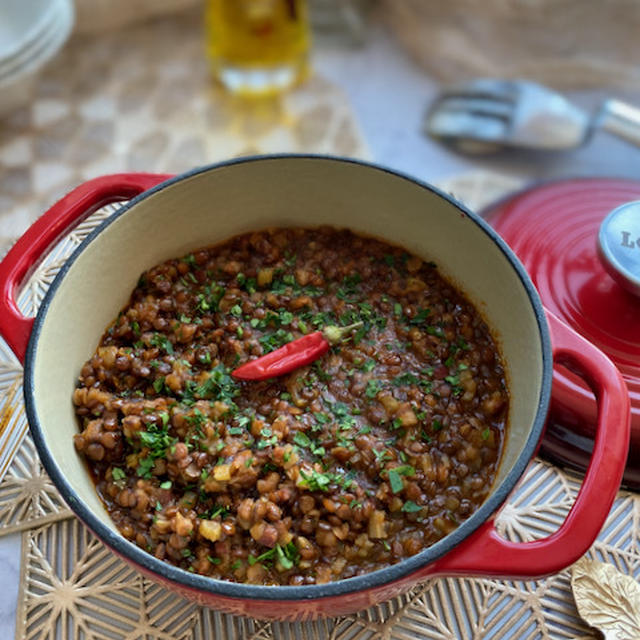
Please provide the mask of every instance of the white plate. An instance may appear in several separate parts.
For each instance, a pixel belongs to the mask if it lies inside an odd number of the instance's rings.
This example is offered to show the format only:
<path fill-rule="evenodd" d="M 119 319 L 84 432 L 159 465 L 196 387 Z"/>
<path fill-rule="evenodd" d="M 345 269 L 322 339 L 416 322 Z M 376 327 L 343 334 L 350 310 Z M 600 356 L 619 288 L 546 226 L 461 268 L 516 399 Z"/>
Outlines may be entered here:
<path fill-rule="evenodd" d="M 62 8 L 57 26 L 37 48 L 31 51 L 31 55 L 24 60 L 20 67 L 4 75 L 0 74 L 0 116 L 6 115 L 28 101 L 33 94 L 34 84 L 40 68 L 54 56 L 62 46 L 70 35 L 74 20 L 74 8 L 69 0 L 63 0 L 60 4 Z"/>
<path fill-rule="evenodd" d="M 55 27 L 50 29 L 38 43 L 21 58 L 21 64 L 15 67 L 11 66 L 6 71 L 0 66 L 0 88 L 7 81 L 12 80 L 19 75 L 28 73 L 41 66 L 55 54 L 70 35 L 74 20 L 74 7 L 70 0 L 60 0 L 58 12 L 55 23 Z"/>
<path fill-rule="evenodd" d="M 60 2 L 56 0 L 1 0 L 0 5 L 0 63 L 11 58 L 27 48 L 33 45 L 49 25 L 59 9 Z"/>
<path fill-rule="evenodd" d="M 53 9 L 48 12 L 48 18 L 45 24 L 41 25 L 36 38 L 11 56 L 0 60 L 0 79 L 7 77 L 19 71 L 27 66 L 31 60 L 38 59 L 47 49 L 51 42 L 57 39 L 58 34 L 66 31 L 71 0 L 51 0 L 50 5 Z"/>

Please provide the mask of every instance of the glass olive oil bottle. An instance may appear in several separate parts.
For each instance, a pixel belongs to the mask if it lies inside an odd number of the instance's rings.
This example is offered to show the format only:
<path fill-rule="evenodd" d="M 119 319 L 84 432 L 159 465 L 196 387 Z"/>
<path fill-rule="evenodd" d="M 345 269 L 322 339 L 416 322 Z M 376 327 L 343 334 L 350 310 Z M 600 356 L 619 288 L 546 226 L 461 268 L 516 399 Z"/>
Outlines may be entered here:
<path fill-rule="evenodd" d="M 306 0 L 207 0 L 206 19 L 207 47 L 214 74 L 228 89 L 238 93 L 259 94 L 272 92 L 288 88 L 304 78 L 308 72 L 308 57 L 310 45 L 310 30 Z"/>

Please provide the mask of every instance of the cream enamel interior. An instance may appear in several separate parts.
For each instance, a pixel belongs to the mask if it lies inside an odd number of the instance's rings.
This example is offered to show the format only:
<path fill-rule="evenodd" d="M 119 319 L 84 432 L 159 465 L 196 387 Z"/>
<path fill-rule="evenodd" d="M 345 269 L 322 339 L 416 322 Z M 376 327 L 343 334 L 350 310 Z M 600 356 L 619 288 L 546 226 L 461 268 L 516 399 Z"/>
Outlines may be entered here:
<path fill-rule="evenodd" d="M 468 217 L 446 200 L 410 181 L 372 167 L 320 158 L 269 158 L 215 168 L 181 180 L 140 201 L 101 232 L 78 257 L 64 277 L 52 299 L 42 325 L 34 357 L 34 405 L 43 430 L 46 444 L 58 466 L 81 498 L 106 525 L 114 528 L 99 500 L 81 458 L 75 453 L 72 438 L 77 429 L 71 397 L 80 368 L 96 347 L 105 328 L 125 304 L 140 275 L 147 268 L 200 247 L 212 245 L 239 233 L 271 226 L 301 226 L 332 225 L 383 238 L 437 263 L 442 274 L 464 291 L 484 315 L 502 347 L 511 391 L 510 431 L 497 482 L 502 481 L 520 455 L 536 415 L 542 382 L 542 347 L 534 311 L 518 275 L 495 243 Z"/>

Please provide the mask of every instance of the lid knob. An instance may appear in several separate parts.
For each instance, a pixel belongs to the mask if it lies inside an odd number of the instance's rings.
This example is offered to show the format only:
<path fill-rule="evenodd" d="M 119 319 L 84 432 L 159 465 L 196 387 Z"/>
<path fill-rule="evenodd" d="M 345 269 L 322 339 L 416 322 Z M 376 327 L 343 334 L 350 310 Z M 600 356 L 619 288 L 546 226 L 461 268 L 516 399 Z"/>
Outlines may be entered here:
<path fill-rule="evenodd" d="M 609 274 L 625 289 L 636 296 L 640 296 L 640 201 L 633 201 L 619 206 L 606 216 L 600 226 L 598 236 L 598 250 L 603 265 Z"/>

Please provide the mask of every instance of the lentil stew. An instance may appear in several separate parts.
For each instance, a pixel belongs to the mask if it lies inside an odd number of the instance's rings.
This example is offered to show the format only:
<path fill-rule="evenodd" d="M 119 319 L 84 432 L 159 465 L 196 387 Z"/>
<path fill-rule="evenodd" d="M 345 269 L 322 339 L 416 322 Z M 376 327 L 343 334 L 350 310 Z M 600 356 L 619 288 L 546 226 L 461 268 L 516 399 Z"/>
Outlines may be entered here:
<path fill-rule="evenodd" d="M 472 514 L 487 497 L 496 474 L 504 441 L 509 399 L 500 354 L 479 312 L 438 274 L 437 267 L 394 246 L 344 230 L 322 229 L 277 229 L 238 236 L 221 245 L 167 261 L 143 273 L 127 305 L 107 329 L 94 355 L 83 366 L 73 398 L 81 428 L 74 445 L 87 461 L 101 498 L 121 534 L 157 557 L 189 571 L 221 579 L 254 584 L 318 584 L 359 575 L 399 562 L 440 540 Z M 334 347 L 320 359 L 285 376 L 260 382 L 235 380 L 230 374 L 235 367 L 327 325 L 344 326 L 363 322 L 350 339 Z"/>

